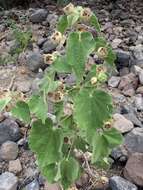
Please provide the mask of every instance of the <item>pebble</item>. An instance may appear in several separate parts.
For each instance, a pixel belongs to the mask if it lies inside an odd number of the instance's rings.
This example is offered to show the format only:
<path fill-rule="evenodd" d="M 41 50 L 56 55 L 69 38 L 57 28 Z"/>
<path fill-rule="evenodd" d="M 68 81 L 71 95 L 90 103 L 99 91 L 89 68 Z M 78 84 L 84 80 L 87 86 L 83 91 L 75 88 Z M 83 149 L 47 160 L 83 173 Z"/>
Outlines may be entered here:
<path fill-rule="evenodd" d="M 135 128 L 130 132 L 126 135 L 125 134 L 124 144 L 125 146 L 129 152 L 130 153 L 134 153 L 136 152 L 143 153 L 143 145 L 142 147 L 143 143 L 143 128 L 135 127 L 137 128 Z"/>
<path fill-rule="evenodd" d="M 11 119 L 5 119 L 4 121 L 0 123 L 0 145 L 6 141 L 10 140 L 11 141 L 15 141 L 19 140 L 21 135 L 20 136 L 20 131 L 19 127 L 17 123 Z"/>
<path fill-rule="evenodd" d="M 132 48 L 133 52 L 133 56 L 134 56 L 136 60 L 143 60 L 143 45 L 141 44 L 139 44 L 137 45 Z"/>
<path fill-rule="evenodd" d="M 138 188 L 132 183 L 119 176 L 114 176 L 110 178 L 109 181 L 109 186 L 110 186 L 112 190 L 137 190 Z"/>
<path fill-rule="evenodd" d="M 48 39 L 45 43 L 44 43 L 42 48 L 44 53 L 49 53 L 54 50 L 55 50 L 57 46 L 58 45 L 52 42 L 52 41 Z"/>
<path fill-rule="evenodd" d="M 17 158 L 18 154 L 18 146 L 15 142 L 9 141 L 7 141 L 1 145 L 0 150 L 0 158 L 4 160 L 15 160 Z"/>
<path fill-rule="evenodd" d="M 34 180 L 26 186 L 23 190 L 39 190 L 40 189 L 39 185 L 38 180 L 34 179 L 36 180 Z"/>
<path fill-rule="evenodd" d="M 115 128 L 122 133 L 125 133 L 131 131 L 134 127 L 133 123 L 125 118 L 123 115 L 117 113 L 113 115 L 113 121 L 114 119 L 113 123 L 113 127 Z"/>
<path fill-rule="evenodd" d="M 29 92 L 31 88 L 31 84 L 32 85 L 30 81 L 23 80 L 25 81 L 20 81 L 16 82 L 16 84 L 15 85 L 17 90 L 24 93 Z"/>
<path fill-rule="evenodd" d="M 9 172 L 6 172 L 0 175 L 0 190 L 17 190 L 18 183 L 18 179 L 17 178 L 14 174 Z"/>
<path fill-rule="evenodd" d="M 117 38 L 115 38 L 112 42 L 111 44 L 114 49 L 117 48 L 118 48 L 118 47 L 122 42 L 122 40 Z"/>
<path fill-rule="evenodd" d="M 137 88 L 136 93 L 141 94 L 143 95 L 143 86 L 141 86 Z"/>
<path fill-rule="evenodd" d="M 14 160 L 10 161 L 9 162 L 9 170 L 8 168 L 9 172 L 15 173 L 15 174 L 19 173 L 22 169 L 21 163 L 19 159 Z"/>
<path fill-rule="evenodd" d="M 44 19 L 45 21 L 48 14 L 47 10 L 43 9 L 39 9 L 37 10 L 33 13 L 31 14 L 29 18 L 31 22 L 36 23 L 40 23 L 44 21 Z"/>
<path fill-rule="evenodd" d="M 117 68 L 118 70 L 119 68 L 119 70 L 125 67 L 128 67 L 130 64 L 130 53 L 126 51 L 121 50 L 117 50 L 115 51 L 116 53 L 116 63 L 115 61 Z"/>
<path fill-rule="evenodd" d="M 137 74 L 138 75 L 140 84 L 143 85 L 143 69 L 142 69 L 138 66 L 135 65 L 134 67 L 136 75 Z"/>
<path fill-rule="evenodd" d="M 139 127 L 143 127 L 143 124 L 141 122 L 134 113 L 130 112 L 132 113 L 124 114 L 124 117 L 131 121 L 134 125 L 134 126 Z"/>
<path fill-rule="evenodd" d="M 56 183 L 52 184 L 49 184 L 47 181 L 44 186 L 44 190 L 61 190 L 60 186 L 58 186 L 60 185 Z"/>
<path fill-rule="evenodd" d="M 143 98 L 141 94 L 137 94 L 135 97 L 134 103 L 136 108 L 137 108 L 138 111 L 143 111 Z"/>
<path fill-rule="evenodd" d="M 108 81 L 108 86 L 114 88 L 118 87 L 118 85 L 120 81 L 120 77 L 114 76 L 112 76 Z"/>
<path fill-rule="evenodd" d="M 44 64 L 43 56 L 39 53 L 33 52 L 31 52 L 27 57 L 27 61 L 26 62 L 28 63 L 26 63 L 28 67 L 31 71 L 36 72 L 40 69 L 38 68 L 41 68 Z"/>
<path fill-rule="evenodd" d="M 133 154 L 130 156 L 124 169 L 124 177 L 134 183 L 138 185 L 143 187 L 143 154 L 141 153 L 137 153 Z"/>

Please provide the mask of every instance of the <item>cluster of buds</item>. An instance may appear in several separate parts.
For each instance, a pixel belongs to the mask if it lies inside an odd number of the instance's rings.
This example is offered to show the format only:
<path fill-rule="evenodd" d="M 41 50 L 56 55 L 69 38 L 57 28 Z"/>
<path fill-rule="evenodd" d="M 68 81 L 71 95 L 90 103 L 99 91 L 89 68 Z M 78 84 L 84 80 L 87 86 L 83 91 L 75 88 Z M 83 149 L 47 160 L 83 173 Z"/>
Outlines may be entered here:
<path fill-rule="evenodd" d="M 66 7 L 65 6 L 63 10 L 66 15 L 69 15 L 74 13 L 75 9 L 74 5 L 71 3 L 69 3 Z"/>
<path fill-rule="evenodd" d="M 104 59 L 108 56 L 108 51 L 106 47 L 101 47 L 97 50 L 97 54 L 99 58 Z"/>
<path fill-rule="evenodd" d="M 44 63 L 49 65 L 53 64 L 53 63 L 56 59 L 59 55 L 60 57 L 60 54 L 56 51 L 51 54 L 44 54 Z"/>
<path fill-rule="evenodd" d="M 81 18 L 84 22 L 88 22 L 90 19 L 93 13 L 92 12 L 90 8 L 84 8 L 81 12 Z"/>

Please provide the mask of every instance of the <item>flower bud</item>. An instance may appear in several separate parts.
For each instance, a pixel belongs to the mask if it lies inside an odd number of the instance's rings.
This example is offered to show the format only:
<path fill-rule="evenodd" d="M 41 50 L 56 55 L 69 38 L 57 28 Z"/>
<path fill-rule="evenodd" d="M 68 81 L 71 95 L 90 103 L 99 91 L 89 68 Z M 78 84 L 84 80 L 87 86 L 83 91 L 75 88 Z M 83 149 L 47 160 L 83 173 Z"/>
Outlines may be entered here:
<path fill-rule="evenodd" d="M 92 12 L 90 8 L 84 8 L 81 13 L 81 19 L 86 22 L 87 21 L 89 21 L 92 15 Z"/>
<path fill-rule="evenodd" d="M 70 14 L 74 13 L 75 8 L 73 4 L 71 3 L 69 3 L 65 8 L 64 6 L 63 10 L 66 15 L 70 15 Z"/>
<path fill-rule="evenodd" d="M 106 82 L 107 80 L 107 74 L 105 72 L 101 72 L 97 75 L 99 76 L 97 77 L 99 82 Z"/>
<path fill-rule="evenodd" d="M 91 80 L 90 80 L 92 85 L 95 85 L 97 82 L 97 77 L 92 77 Z"/>
<path fill-rule="evenodd" d="M 100 47 L 97 52 L 98 57 L 102 59 L 106 58 L 108 54 L 108 52 L 107 48 L 103 47 Z"/>

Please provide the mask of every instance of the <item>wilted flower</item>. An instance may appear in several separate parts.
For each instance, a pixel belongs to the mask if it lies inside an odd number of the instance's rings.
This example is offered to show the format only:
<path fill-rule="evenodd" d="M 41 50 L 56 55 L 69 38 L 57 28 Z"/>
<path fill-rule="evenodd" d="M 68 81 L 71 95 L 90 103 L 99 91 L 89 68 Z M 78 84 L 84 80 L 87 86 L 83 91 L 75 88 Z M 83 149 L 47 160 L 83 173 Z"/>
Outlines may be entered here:
<path fill-rule="evenodd" d="M 73 4 L 71 3 L 70 3 L 65 7 L 63 9 L 64 13 L 67 15 L 74 13 L 75 8 Z"/>
<path fill-rule="evenodd" d="M 107 48 L 103 47 L 101 47 L 97 50 L 97 54 L 99 58 L 103 59 L 107 57 L 108 53 L 108 52 Z"/>

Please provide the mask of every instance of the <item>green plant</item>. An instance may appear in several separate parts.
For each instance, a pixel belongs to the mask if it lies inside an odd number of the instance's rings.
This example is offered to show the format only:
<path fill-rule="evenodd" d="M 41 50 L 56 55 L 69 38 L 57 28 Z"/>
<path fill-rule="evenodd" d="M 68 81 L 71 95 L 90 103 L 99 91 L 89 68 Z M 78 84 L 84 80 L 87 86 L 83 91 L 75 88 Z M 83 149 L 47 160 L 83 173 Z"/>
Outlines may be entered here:
<path fill-rule="evenodd" d="M 64 9 L 65 15 L 60 18 L 57 28 L 58 31 L 53 34 L 51 38 L 55 43 L 66 43 L 66 51 L 64 55 L 60 55 L 56 53 L 45 55 L 45 63 L 49 64 L 50 68 L 41 81 L 39 85 L 39 91 L 35 94 L 31 96 L 29 100 L 25 101 L 18 101 L 16 105 L 11 112 L 15 117 L 32 126 L 29 137 L 29 144 L 32 151 L 36 154 L 39 167 L 42 173 L 47 179 L 50 182 L 58 182 L 62 185 L 63 189 L 67 189 L 81 176 L 79 175 L 84 171 L 76 155 L 76 151 L 80 151 L 84 152 L 88 151 L 92 152 L 92 157 L 91 164 L 103 167 L 108 164 L 108 157 L 112 149 L 117 146 L 122 142 L 122 136 L 116 129 L 111 126 L 112 112 L 113 111 L 112 100 L 109 94 L 102 90 L 102 85 L 107 79 L 107 69 L 106 64 L 113 66 L 114 64 L 115 56 L 110 46 L 102 36 L 101 38 L 100 26 L 96 17 L 90 9 L 79 7 L 70 4 Z M 58 73 L 73 73 L 76 77 L 76 84 L 71 86 L 68 85 L 60 81 L 56 77 Z M 87 69 L 88 56 L 95 54 L 104 61 L 103 65 L 93 65 Z M 55 120 L 50 119 L 47 114 L 49 100 L 53 103 L 54 108 Z M 87 26 L 95 27 L 97 34 L 96 38 L 88 30 L 89 27 L 84 27 L 80 24 L 83 23 Z M 11 99 L 5 98 L 1 104 L 3 109 Z M 67 37 L 63 36 L 67 33 Z"/>

